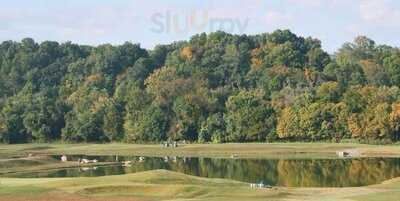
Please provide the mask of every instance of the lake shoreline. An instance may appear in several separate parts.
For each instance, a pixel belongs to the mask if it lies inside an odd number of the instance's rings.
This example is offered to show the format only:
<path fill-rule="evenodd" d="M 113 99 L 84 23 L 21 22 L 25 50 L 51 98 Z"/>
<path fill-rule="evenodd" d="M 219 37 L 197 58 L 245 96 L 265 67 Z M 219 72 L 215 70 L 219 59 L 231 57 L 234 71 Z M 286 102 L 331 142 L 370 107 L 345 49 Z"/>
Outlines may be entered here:
<path fill-rule="evenodd" d="M 400 157 L 400 145 L 372 145 L 349 143 L 253 143 L 206 144 L 179 144 L 177 148 L 165 147 L 160 144 L 153 144 L 149 145 L 143 144 L 124 144 L 120 143 L 100 144 L 53 144 L 27 144 L 5 145 L 0 145 L 0 159 L 3 157 L 35 155 L 59 155 L 66 154 L 70 155 L 74 154 L 93 155 L 127 155 L 157 157 L 169 156 L 188 157 L 214 157 L 225 158 L 229 157 L 246 158 L 337 158 L 336 151 L 351 150 L 356 150 L 360 153 L 359 157 Z"/>

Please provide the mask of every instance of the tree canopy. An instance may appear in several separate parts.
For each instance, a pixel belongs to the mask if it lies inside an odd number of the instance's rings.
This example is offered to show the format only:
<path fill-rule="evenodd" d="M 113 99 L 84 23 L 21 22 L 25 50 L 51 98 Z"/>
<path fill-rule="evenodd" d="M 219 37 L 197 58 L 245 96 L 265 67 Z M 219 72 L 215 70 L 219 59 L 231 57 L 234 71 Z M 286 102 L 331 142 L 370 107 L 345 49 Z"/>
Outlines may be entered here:
<path fill-rule="evenodd" d="M 352 139 L 368 143 L 383 142 L 388 143 L 400 141 L 400 48 L 376 44 L 373 40 L 361 35 L 352 42 L 345 43 L 338 51 L 331 55 L 324 51 L 318 39 L 301 37 L 287 30 L 278 30 L 271 33 L 252 35 L 237 35 L 220 32 L 194 35 L 190 40 L 161 45 L 149 50 L 128 42 L 121 45 L 82 46 L 69 42 L 61 44 L 52 40 L 38 43 L 29 37 L 19 42 L 5 41 L 0 44 L 0 143 L 17 143 L 63 141 L 70 142 L 158 142 L 168 140 L 183 140 L 195 142 L 215 142 L 314 141 L 335 141 L 343 139 Z"/>

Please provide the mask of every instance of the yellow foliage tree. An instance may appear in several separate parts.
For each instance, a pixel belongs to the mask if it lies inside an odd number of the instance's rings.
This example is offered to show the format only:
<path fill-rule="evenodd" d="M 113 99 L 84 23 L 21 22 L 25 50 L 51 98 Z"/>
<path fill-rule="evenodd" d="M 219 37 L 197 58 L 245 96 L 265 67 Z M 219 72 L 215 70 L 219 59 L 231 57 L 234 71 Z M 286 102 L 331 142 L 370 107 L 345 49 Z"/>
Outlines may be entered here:
<path fill-rule="evenodd" d="M 304 76 L 308 82 L 311 87 L 314 87 L 317 81 L 317 75 L 313 70 L 309 68 L 305 68 L 304 71 Z"/>
<path fill-rule="evenodd" d="M 397 133 L 400 131 L 400 102 L 397 102 L 392 104 L 392 110 L 389 117 L 392 130 Z"/>
<path fill-rule="evenodd" d="M 252 70 L 256 70 L 260 69 L 263 63 L 263 61 L 261 57 L 262 51 L 260 48 L 256 48 L 252 50 L 251 55 L 251 64 L 252 62 L 251 66 Z"/>
<path fill-rule="evenodd" d="M 100 81 L 104 78 L 103 77 L 101 74 L 96 74 L 88 76 L 85 80 L 85 85 L 89 85 Z"/>
<path fill-rule="evenodd" d="M 359 137 L 361 136 L 363 132 L 363 128 L 362 127 L 359 119 L 358 114 L 351 114 L 347 122 L 348 126 L 348 128 L 353 138 L 354 137 Z"/>
<path fill-rule="evenodd" d="M 292 136 L 296 130 L 295 127 L 297 120 L 296 114 L 291 107 L 288 107 L 283 109 L 278 120 L 277 126 L 276 130 L 279 137 L 282 138 L 287 138 Z"/>
<path fill-rule="evenodd" d="M 389 119 L 390 105 L 386 103 L 380 103 L 373 108 L 365 114 L 364 115 L 364 121 L 363 125 L 365 126 L 364 133 L 368 138 L 374 138 L 381 137 L 379 138 L 389 137 L 391 132 L 389 121 Z"/>
<path fill-rule="evenodd" d="M 328 101 L 334 101 L 340 98 L 340 93 L 339 95 L 340 88 L 338 82 L 329 81 L 320 85 L 317 89 L 316 93 L 317 97 L 323 100 Z"/>
<path fill-rule="evenodd" d="M 192 60 L 193 56 L 193 52 L 192 48 L 193 47 L 187 46 L 183 48 L 182 49 L 180 53 L 181 58 L 191 61 L 189 60 Z"/>
<path fill-rule="evenodd" d="M 2 132 L 6 131 L 6 125 L 3 119 L 1 117 L 0 119 L 0 133 L 4 133 Z"/>

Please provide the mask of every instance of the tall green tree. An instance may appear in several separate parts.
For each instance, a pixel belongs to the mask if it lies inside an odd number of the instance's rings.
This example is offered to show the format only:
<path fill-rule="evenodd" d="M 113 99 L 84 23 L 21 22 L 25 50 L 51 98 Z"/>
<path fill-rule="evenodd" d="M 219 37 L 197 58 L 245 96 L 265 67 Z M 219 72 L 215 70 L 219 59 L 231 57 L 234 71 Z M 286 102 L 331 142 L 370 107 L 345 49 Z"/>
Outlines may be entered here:
<path fill-rule="evenodd" d="M 252 91 L 242 91 L 235 95 L 231 96 L 228 100 L 226 104 L 227 112 L 225 116 L 226 127 L 228 135 L 228 140 L 236 142 L 253 141 L 265 141 L 267 136 L 274 131 L 275 123 L 275 113 L 273 109 L 268 102 L 264 100 L 263 96 L 263 92 L 258 90 Z"/>

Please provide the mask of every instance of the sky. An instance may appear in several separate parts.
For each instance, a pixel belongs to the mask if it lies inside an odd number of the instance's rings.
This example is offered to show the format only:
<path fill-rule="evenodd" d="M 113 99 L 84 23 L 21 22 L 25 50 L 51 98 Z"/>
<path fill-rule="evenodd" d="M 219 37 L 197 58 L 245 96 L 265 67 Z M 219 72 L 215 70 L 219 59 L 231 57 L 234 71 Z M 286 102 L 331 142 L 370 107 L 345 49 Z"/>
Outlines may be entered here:
<path fill-rule="evenodd" d="M 352 41 L 357 35 L 364 35 L 374 40 L 379 44 L 385 44 L 400 47 L 400 0 L 394 0 L 112 0 L 34 0 L 30 1 L 22 0 L 5 1 L 1 0 L 0 15 L 0 41 L 11 40 L 19 41 L 27 37 L 33 38 L 39 42 L 47 40 L 63 42 L 70 41 L 81 44 L 94 45 L 107 43 L 118 44 L 128 41 L 141 44 L 145 48 L 151 48 L 158 44 L 166 44 L 174 41 L 185 40 L 198 33 L 222 30 L 237 34 L 255 34 L 273 31 L 277 29 L 288 29 L 297 34 L 305 37 L 309 36 L 320 39 L 325 50 L 332 53 L 339 48 L 343 43 Z"/>

